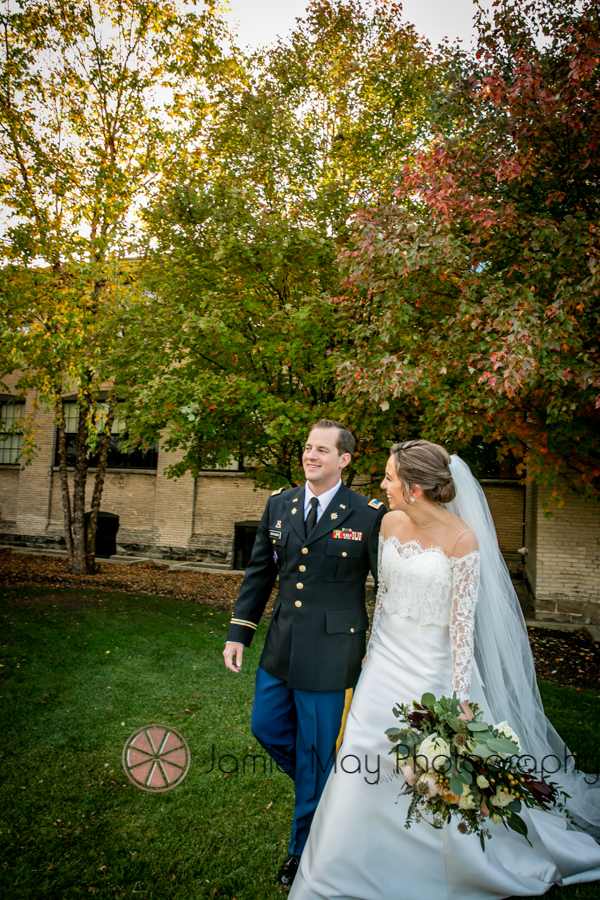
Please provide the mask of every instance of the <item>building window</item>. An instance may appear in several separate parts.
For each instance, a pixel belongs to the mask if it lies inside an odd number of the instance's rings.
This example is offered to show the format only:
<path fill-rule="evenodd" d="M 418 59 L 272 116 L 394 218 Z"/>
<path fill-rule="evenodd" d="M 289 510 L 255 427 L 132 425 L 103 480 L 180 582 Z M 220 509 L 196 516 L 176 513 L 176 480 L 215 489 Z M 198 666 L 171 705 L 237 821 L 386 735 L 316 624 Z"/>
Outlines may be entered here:
<path fill-rule="evenodd" d="M 500 462 L 497 454 L 498 442 L 483 443 L 480 438 L 474 438 L 469 447 L 462 447 L 459 451 L 459 455 L 470 467 L 474 476 L 479 479 L 501 479 L 516 480 L 523 476 L 516 470 L 519 462 L 511 453 Z"/>
<path fill-rule="evenodd" d="M 130 451 L 123 449 L 126 435 L 125 424 L 115 418 L 112 428 L 106 468 L 119 469 L 143 469 L 156 470 L 158 462 L 158 441 L 146 449 L 140 448 Z M 79 411 L 75 402 L 64 403 L 66 431 L 65 435 L 67 462 L 67 466 L 73 466 L 76 458 L 76 437 L 79 415 Z M 96 426 L 101 429 L 106 419 L 109 405 L 100 401 L 96 407 Z M 93 468 L 97 465 L 99 453 L 97 452 L 89 458 L 89 466 Z M 55 465 L 59 466 L 58 440 L 55 455 Z"/>
<path fill-rule="evenodd" d="M 247 472 L 248 470 L 256 467 L 258 462 L 254 457 L 240 457 L 238 458 L 232 457 L 226 465 L 203 466 L 199 470 L 205 472 L 222 471 Z"/>
<path fill-rule="evenodd" d="M 210 472 L 215 471 L 235 471 L 244 472 L 244 466 L 243 461 L 239 459 L 231 458 L 229 462 L 225 465 L 203 466 L 200 471 Z"/>
<path fill-rule="evenodd" d="M 9 402 L 0 403 L 0 464 L 18 465 L 20 456 L 22 449 L 23 435 L 12 430 L 17 422 L 23 416 L 24 410 L 24 402 Z"/>

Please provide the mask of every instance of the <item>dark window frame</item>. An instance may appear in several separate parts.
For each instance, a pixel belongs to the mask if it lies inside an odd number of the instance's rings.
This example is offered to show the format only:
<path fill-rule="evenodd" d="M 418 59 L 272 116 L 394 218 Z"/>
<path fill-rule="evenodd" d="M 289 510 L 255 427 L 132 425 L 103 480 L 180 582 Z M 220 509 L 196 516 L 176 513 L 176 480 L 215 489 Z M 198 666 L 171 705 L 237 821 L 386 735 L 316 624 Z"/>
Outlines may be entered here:
<path fill-rule="evenodd" d="M 23 448 L 23 432 L 8 430 L 0 430 L 0 465 L 19 467 Z M 19 418 L 23 417 L 25 406 L 25 401 L 23 397 L 13 397 L 9 395 L 4 395 L 0 397 L 0 429 L 3 429 L 5 420 L 4 413 L 5 408 L 19 406 L 21 409 L 18 414 L 13 416 L 12 425 Z M 11 460 L 5 460 L 3 456 L 12 454 L 10 452 L 15 453 L 15 458 Z M 13 438 L 17 438 L 16 442 L 17 446 L 10 446 Z"/>
<path fill-rule="evenodd" d="M 122 449 L 124 442 L 125 432 L 119 429 L 111 434 L 107 463 L 107 469 L 126 471 L 130 469 L 154 471 L 158 470 L 158 463 L 159 441 L 156 442 L 145 450 L 140 447 L 130 451 Z M 73 468 L 76 456 L 76 431 L 70 431 L 65 433 L 65 439 L 67 455 L 67 467 Z M 89 457 L 88 464 L 89 468 L 97 468 L 99 456 L 99 451 Z M 54 460 L 55 467 L 59 466 L 58 440 L 56 442 Z M 70 406 L 76 407 L 76 403 L 69 398 L 65 403 L 65 407 Z M 73 421 L 74 416 L 65 416 L 69 421 Z M 99 399 L 100 404 L 105 398 Z M 119 421 L 115 419 L 115 425 Z"/>

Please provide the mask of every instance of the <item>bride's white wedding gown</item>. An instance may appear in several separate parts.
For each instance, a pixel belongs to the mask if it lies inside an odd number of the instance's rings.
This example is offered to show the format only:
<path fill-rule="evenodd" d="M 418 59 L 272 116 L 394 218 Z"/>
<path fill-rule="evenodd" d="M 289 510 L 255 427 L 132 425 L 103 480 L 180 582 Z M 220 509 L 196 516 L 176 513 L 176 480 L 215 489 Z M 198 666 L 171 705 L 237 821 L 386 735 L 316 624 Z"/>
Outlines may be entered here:
<path fill-rule="evenodd" d="M 473 625 L 477 591 L 479 553 L 475 552 L 459 558 L 449 558 L 439 546 L 425 547 L 416 542 L 401 543 L 394 537 L 380 540 L 380 590 L 367 660 L 359 681 L 348 717 L 343 742 L 313 821 L 310 834 L 289 900 L 477 900 L 544 894 L 554 883 L 563 885 L 600 879 L 600 847 L 589 835 L 567 828 L 566 818 L 554 812 L 524 811 L 530 842 L 501 825 L 489 824 L 492 840 L 486 840 L 483 853 L 477 836 L 459 834 L 456 820 L 439 831 L 423 821 L 404 828 L 410 798 L 399 795 L 405 783 L 401 774 L 396 775 L 385 730 L 397 724 L 391 710 L 397 702 L 410 704 L 425 692 L 449 696 L 454 689 L 460 697 L 479 702 L 485 712 L 485 701 L 477 672 L 470 673 L 473 650 Z"/>

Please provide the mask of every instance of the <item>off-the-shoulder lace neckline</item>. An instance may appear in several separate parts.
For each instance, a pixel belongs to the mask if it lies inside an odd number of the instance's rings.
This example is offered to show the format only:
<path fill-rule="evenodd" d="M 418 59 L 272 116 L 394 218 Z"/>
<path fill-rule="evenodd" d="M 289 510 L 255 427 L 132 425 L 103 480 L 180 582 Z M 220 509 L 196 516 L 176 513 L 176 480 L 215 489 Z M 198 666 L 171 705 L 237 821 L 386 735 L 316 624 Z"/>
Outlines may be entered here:
<path fill-rule="evenodd" d="M 471 556 L 479 556 L 479 550 L 474 550 L 462 556 L 457 557 L 455 556 L 449 557 L 440 545 L 432 545 L 428 547 L 424 547 L 418 540 L 401 541 L 394 535 L 382 538 L 383 543 L 390 541 L 394 543 L 398 548 L 411 547 L 417 548 L 418 552 L 438 551 L 450 562 L 456 562 L 467 559 Z"/>

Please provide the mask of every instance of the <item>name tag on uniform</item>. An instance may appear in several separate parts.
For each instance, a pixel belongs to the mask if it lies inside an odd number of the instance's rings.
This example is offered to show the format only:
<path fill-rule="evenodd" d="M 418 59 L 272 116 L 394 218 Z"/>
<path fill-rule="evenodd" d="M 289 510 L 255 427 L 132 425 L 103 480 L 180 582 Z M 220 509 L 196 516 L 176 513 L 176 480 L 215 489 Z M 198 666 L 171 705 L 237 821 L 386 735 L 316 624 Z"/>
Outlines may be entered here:
<path fill-rule="evenodd" d="M 332 532 L 332 537 L 336 539 L 359 541 L 363 540 L 362 539 L 362 532 L 358 532 L 347 529 L 337 529 Z"/>
<path fill-rule="evenodd" d="M 281 531 L 275 530 L 270 529 L 270 536 L 276 538 L 281 539 Z"/>

